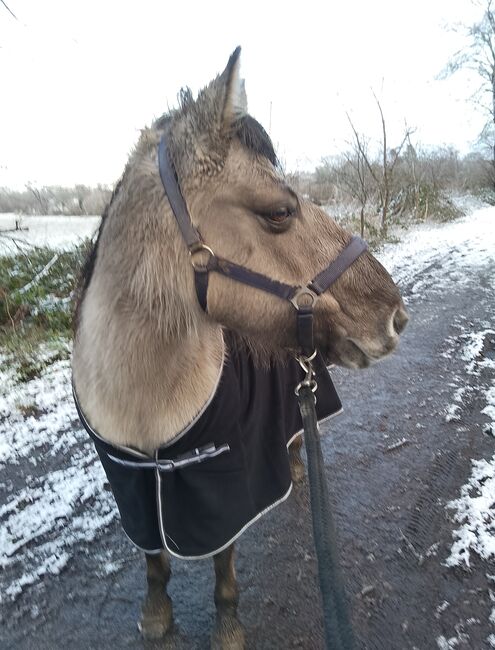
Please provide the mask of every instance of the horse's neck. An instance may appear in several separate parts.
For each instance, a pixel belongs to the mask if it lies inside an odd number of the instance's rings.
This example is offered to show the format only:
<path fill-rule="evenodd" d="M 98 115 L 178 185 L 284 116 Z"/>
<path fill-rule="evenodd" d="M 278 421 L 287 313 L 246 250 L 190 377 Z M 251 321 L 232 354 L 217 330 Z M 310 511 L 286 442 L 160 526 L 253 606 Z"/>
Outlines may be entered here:
<path fill-rule="evenodd" d="M 165 340 L 155 328 L 145 322 L 132 322 L 138 316 L 118 314 L 111 309 L 99 309 L 95 299 L 89 291 L 84 302 L 74 352 L 74 382 L 81 406 L 92 427 L 111 442 L 136 447 L 148 453 L 171 439 L 195 418 L 214 393 L 222 370 L 224 352 L 222 333 L 220 327 L 204 323 L 198 327 L 197 333 L 172 341 Z"/>

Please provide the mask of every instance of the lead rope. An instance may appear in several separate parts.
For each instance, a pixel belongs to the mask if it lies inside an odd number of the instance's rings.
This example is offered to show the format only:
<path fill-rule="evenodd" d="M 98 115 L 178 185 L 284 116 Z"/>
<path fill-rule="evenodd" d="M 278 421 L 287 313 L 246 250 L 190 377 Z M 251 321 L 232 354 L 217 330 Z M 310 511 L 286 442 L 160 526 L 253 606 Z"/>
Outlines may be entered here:
<path fill-rule="evenodd" d="M 354 646 L 353 634 L 339 565 L 335 526 L 332 513 L 318 426 L 315 391 L 317 387 L 312 361 L 316 355 L 316 351 L 311 357 L 298 357 L 298 361 L 306 373 L 305 379 L 297 386 L 295 391 L 297 396 L 303 424 L 305 445 L 307 454 L 309 483 L 314 541 L 318 565 L 318 574 L 323 606 L 324 626 L 327 650 L 351 650 Z"/>

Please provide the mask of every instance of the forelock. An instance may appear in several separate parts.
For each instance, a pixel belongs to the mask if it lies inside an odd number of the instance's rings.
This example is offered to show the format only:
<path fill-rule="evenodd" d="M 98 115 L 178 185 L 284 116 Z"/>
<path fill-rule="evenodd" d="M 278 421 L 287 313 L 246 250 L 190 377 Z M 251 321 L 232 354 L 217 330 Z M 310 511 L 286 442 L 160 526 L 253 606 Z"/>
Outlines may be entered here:
<path fill-rule="evenodd" d="M 278 167 L 279 162 L 271 140 L 268 134 L 258 121 L 249 115 L 245 115 L 236 122 L 234 133 L 238 138 L 243 146 L 258 155 L 268 159 L 273 166 Z"/>

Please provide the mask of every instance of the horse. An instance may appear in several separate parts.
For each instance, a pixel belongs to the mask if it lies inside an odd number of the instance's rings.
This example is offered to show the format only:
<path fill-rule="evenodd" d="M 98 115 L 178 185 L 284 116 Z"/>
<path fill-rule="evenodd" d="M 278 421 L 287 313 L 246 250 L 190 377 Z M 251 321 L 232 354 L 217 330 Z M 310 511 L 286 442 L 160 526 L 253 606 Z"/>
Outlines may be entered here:
<path fill-rule="evenodd" d="M 173 628 L 172 602 L 166 592 L 170 574 L 170 557 L 214 557 L 216 618 L 211 637 L 212 649 L 239 650 L 245 647 L 245 634 L 237 613 L 239 595 L 234 566 L 234 539 L 253 521 L 289 495 L 291 484 L 304 476 L 293 384 L 302 374 L 294 357 L 299 348 L 295 312 L 309 299 L 313 305 L 315 292 L 304 288 L 309 280 L 353 245 L 351 235 L 320 208 L 288 186 L 268 134 L 248 112 L 245 87 L 240 75 L 240 51 L 237 47 L 224 70 L 194 97 L 188 87 L 180 92 L 179 105 L 143 129 L 102 218 L 98 236 L 85 265 L 77 302 L 73 356 L 73 389 L 81 419 L 94 441 L 118 503 L 125 532 L 146 554 L 147 590 L 138 626 L 145 639 L 161 638 Z M 325 416 L 339 411 L 340 403 L 324 367 L 333 364 L 362 369 L 393 351 L 409 318 L 392 278 L 371 253 L 361 247 L 348 267 L 322 292 L 314 309 L 314 345 L 319 351 L 319 399 Z M 250 282 L 239 282 L 227 264 L 198 290 L 210 261 L 217 258 L 234 261 L 266 287 L 303 287 L 300 306 Z M 178 222 L 172 193 L 176 192 L 186 214 L 187 226 Z M 164 187 L 162 163 L 171 160 L 172 189 Z M 245 475 L 247 465 L 264 480 L 259 490 Z M 252 452 L 244 438 L 249 430 L 263 451 Z M 187 229 L 201 237 L 195 245 L 187 245 Z M 189 442 L 190 431 L 201 429 L 201 442 Z M 203 432 L 206 419 L 215 425 Z M 166 138 L 165 154 L 157 149 Z"/>

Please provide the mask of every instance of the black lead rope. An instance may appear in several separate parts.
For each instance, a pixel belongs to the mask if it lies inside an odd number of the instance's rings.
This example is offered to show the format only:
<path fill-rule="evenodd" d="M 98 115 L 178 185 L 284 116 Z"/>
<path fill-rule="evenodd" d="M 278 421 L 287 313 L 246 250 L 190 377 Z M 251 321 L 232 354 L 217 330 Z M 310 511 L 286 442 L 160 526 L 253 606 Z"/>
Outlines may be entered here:
<path fill-rule="evenodd" d="M 315 394 L 316 384 L 313 378 L 311 362 L 306 359 L 307 377 L 296 389 L 303 425 L 307 459 L 314 542 L 318 565 L 318 574 L 323 607 L 324 626 L 327 650 L 352 650 L 354 643 L 353 635 L 339 563 L 338 551 L 336 543 L 337 539 L 330 498 L 319 434 Z"/>
<path fill-rule="evenodd" d="M 322 597 L 326 646 L 327 650 L 351 650 L 354 646 L 352 629 L 339 565 L 335 526 L 333 519 L 322 451 L 319 436 L 314 394 L 309 386 L 301 386 L 298 398 L 304 429 L 304 437 L 308 462 L 308 471 L 314 541 L 317 556 L 319 581 Z"/>

